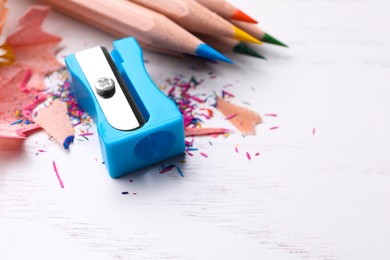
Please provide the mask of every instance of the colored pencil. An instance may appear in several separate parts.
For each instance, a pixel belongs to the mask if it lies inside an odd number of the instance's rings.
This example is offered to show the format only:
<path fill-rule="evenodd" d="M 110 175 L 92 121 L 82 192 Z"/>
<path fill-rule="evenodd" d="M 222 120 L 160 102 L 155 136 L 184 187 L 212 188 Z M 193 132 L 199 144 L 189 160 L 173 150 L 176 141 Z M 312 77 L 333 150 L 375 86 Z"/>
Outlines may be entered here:
<path fill-rule="evenodd" d="M 233 39 L 222 37 L 216 37 L 208 35 L 196 34 L 197 37 L 214 48 L 221 52 L 232 52 L 240 54 L 248 55 L 254 57 L 260 58 L 262 59 L 266 59 L 266 58 L 246 44 L 235 39 Z"/>
<path fill-rule="evenodd" d="M 232 19 L 246 22 L 251 23 L 257 23 L 257 21 L 246 14 L 231 4 L 224 0 L 196 0 L 196 1 L 218 14 L 222 17 L 226 19 Z"/>
<path fill-rule="evenodd" d="M 240 29 L 207 8 L 193 0 L 166 0 L 162 1 L 150 0 L 129 0 L 131 1 L 162 14 L 166 16 L 189 31 L 210 35 L 221 36 L 233 38 L 246 42 L 250 42 L 260 44 L 261 42 Z"/>
<path fill-rule="evenodd" d="M 215 60 L 219 60 L 232 63 L 232 61 L 209 46 L 164 16 L 160 14 L 131 2 L 124 0 L 106 1 L 108 0 L 92 0 L 88 1 L 82 0 L 38 0 L 41 2 L 48 4 L 61 11 L 71 16 L 116 36 L 120 37 L 133 36 L 142 41 L 151 45 L 162 46 L 167 49 L 199 56 Z"/>
<path fill-rule="evenodd" d="M 231 20 L 231 22 L 242 29 L 256 38 L 266 43 L 268 43 L 280 46 L 287 47 L 289 47 L 287 45 L 280 41 L 276 39 L 270 35 L 259 28 L 258 26 L 244 22 L 237 21 Z"/>
<path fill-rule="evenodd" d="M 181 53 L 170 50 L 165 49 L 160 47 L 144 43 L 140 41 L 138 41 L 139 45 L 143 48 L 141 49 L 149 51 L 156 53 L 172 56 L 182 58 L 186 58 L 190 57 L 192 58 L 206 60 L 211 62 L 213 63 L 217 62 L 215 60 L 204 58 L 198 56 L 190 55 L 192 54 Z"/>
<path fill-rule="evenodd" d="M 152 45 L 145 43 L 141 41 L 138 41 L 139 45 L 143 48 L 142 49 L 162 54 L 178 57 L 183 57 L 185 56 L 181 53 L 166 49 Z"/>

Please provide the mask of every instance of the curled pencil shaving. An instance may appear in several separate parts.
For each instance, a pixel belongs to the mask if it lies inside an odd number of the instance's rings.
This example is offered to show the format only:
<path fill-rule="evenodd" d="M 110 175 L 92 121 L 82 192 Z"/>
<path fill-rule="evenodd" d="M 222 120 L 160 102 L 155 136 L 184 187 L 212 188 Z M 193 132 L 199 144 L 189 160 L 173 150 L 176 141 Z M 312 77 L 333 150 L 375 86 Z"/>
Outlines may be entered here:
<path fill-rule="evenodd" d="M 19 68 L 28 68 L 32 69 L 32 76 L 27 85 L 27 89 L 43 90 L 44 88 L 43 80 L 46 74 L 58 69 L 62 66 L 56 59 L 55 54 L 58 44 L 61 40 L 61 37 L 47 33 L 41 27 L 42 23 L 49 12 L 50 8 L 46 6 L 33 6 L 27 11 L 19 21 L 19 29 L 13 34 L 6 38 L 6 44 L 12 47 L 13 54 L 15 55 L 15 60 L 12 66 L 16 71 Z"/>
<path fill-rule="evenodd" d="M 34 120 L 40 126 L 59 143 L 63 145 L 65 149 L 69 149 L 69 144 L 73 142 L 74 136 L 74 131 L 72 127 L 71 122 L 67 113 L 67 107 L 66 103 L 56 99 L 49 107 L 43 108 L 38 111 L 37 115 Z"/>
<path fill-rule="evenodd" d="M 217 102 L 216 107 L 225 117 L 229 118 L 229 120 L 242 134 L 247 135 L 256 135 L 255 126 L 258 124 L 262 123 L 262 119 L 258 113 L 248 109 L 231 103 L 226 101 L 217 95 Z M 231 116 L 234 115 L 234 117 Z"/>
<path fill-rule="evenodd" d="M 58 44 L 61 40 L 60 37 L 47 33 L 42 30 L 41 25 L 50 10 L 47 6 L 32 6 L 19 21 L 19 28 L 15 33 L 7 37 L 5 44 L 1 46 L 0 54 L 6 57 L 0 69 L 0 108 L 0 138 L 26 138 L 24 129 L 34 123 L 31 117 L 34 108 L 45 99 L 45 95 L 40 92 L 44 89 L 44 78 L 47 73 L 56 70 L 62 66 L 56 59 L 54 54 Z M 3 11 L 1 12 L 0 19 L 0 26 L 5 20 Z M 0 0 L 0 11 L 5 10 L 3 5 L 5 1 Z M 31 126 L 33 129 L 37 126 Z"/>

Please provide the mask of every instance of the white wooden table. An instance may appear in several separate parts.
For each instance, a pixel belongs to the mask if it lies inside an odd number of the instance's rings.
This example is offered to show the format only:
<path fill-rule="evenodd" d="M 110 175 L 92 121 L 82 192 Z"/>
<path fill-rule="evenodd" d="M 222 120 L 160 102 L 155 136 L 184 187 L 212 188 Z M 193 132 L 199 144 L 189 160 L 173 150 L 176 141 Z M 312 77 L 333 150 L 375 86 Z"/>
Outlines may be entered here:
<path fill-rule="evenodd" d="M 116 180 L 110 178 L 101 160 L 97 136 L 91 136 L 89 142 L 76 142 L 67 153 L 42 132 L 32 135 L 20 146 L 2 142 L 0 149 L 0 259 L 263 259 L 390 259 L 390 17 L 390 2 L 383 0 L 299 1 L 295 0 L 231 1 L 261 21 L 263 28 L 290 45 L 290 49 L 267 46 L 258 48 L 269 61 L 234 55 L 235 65 L 219 64 L 202 67 L 202 63 L 163 56 L 146 52 L 147 69 L 157 85 L 179 73 L 206 79 L 202 92 L 220 91 L 225 84 L 233 84 L 229 91 L 236 95 L 233 103 L 250 102 L 250 108 L 261 113 L 277 113 L 279 117 L 265 117 L 265 123 L 257 127 L 257 136 L 244 137 L 236 133 L 226 138 L 195 138 L 195 145 L 199 150 L 183 164 L 176 160 L 183 170 L 184 178 L 174 171 L 159 175 L 157 165 Z M 53 11 L 45 24 L 45 28 L 64 36 L 62 56 L 96 45 L 110 46 L 114 38 Z M 25 0 L 10 0 L 12 23 L 33 2 Z M 54 159 L 66 187 L 62 190 L 51 166 Z M 212 122 L 216 125 L 231 127 L 218 113 Z M 245 151 L 262 154 L 248 161 Z M 210 79 L 206 74 L 212 70 L 218 78 Z M 202 157 L 198 151 L 207 153 L 209 158 Z M 194 63 L 198 70 L 190 69 L 190 63 Z M 46 153 L 36 154 L 39 149 L 46 149 Z M 272 126 L 280 126 L 277 130 L 268 130 Z M 122 195 L 121 191 L 128 191 L 130 195 Z M 233 149 L 238 144 L 239 154 Z"/>

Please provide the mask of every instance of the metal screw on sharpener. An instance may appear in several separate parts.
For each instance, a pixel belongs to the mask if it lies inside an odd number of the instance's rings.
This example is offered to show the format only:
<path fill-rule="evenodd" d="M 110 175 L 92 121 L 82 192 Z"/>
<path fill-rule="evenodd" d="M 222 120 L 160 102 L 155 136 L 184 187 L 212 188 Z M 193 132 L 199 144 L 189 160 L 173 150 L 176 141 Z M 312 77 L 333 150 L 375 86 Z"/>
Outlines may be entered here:
<path fill-rule="evenodd" d="M 114 80 L 108 77 L 100 77 L 95 84 L 95 87 L 97 94 L 104 98 L 108 98 L 112 97 L 115 93 L 115 84 Z"/>

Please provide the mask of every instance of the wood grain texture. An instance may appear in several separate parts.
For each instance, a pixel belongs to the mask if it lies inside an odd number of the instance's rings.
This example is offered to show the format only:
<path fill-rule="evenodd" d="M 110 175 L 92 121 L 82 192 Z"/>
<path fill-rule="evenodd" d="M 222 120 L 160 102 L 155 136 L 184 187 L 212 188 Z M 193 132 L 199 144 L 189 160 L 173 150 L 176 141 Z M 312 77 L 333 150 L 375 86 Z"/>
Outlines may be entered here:
<path fill-rule="evenodd" d="M 184 28 L 189 31 L 211 35 L 229 37 L 233 38 L 235 33 L 232 24 L 218 15 L 206 8 L 201 4 L 193 0 L 167 0 L 160 2 L 153 0 L 130 0 L 133 2 L 151 9 L 165 15 Z"/>
<path fill-rule="evenodd" d="M 131 36 L 139 38 L 144 42 L 180 52 L 190 54 L 194 54 L 198 47 L 202 42 L 191 34 L 164 16 L 160 14 L 129 1 L 123 0 L 118 0 L 113 2 L 102 0 L 96 0 L 91 4 L 85 1 L 79 0 L 56 1 L 50 0 L 39 0 L 41 3 L 49 5 L 56 9 L 93 26 L 107 32 L 119 37 L 126 37 Z"/>
<path fill-rule="evenodd" d="M 178 163 L 182 158 L 172 160 L 181 166 L 184 178 L 174 171 L 159 175 L 157 167 L 151 167 L 117 180 L 111 179 L 102 164 L 96 134 L 87 142 L 76 142 L 68 153 L 42 133 L 33 134 L 25 143 L 0 143 L 0 259 L 23 259 L 27 258 L 54 259 L 179 259 L 389 259 L 390 223 L 390 88 L 389 2 L 380 0 L 299 1 L 294 0 L 254 1 L 231 0 L 233 4 L 261 21 L 261 28 L 290 45 L 290 49 L 267 46 L 259 47 L 268 62 L 235 55 L 236 66 L 224 64 L 202 64 L 145 52 L 147 68 L 154 81 L 160 85 L 177 73 L 206 79 L 201 91 L 208 93 L 221 90 L 225 84 L 234 84 L 228 90 L 236 95 L 233 101 L 250 103 L 250 108 L 261 113 L 277 113 L 278 117 L 264 117 L 265 123 L 257 127 L 258 135 L 245 137 L 235 134 L 227 138 L 196 138 L 195 145 L 209 157 L 204 159 L 197 151 L 182 164 Z M 60 31 L 64 38 L 62 55 L 100 44 L 109 47 L 113 38 L 58 13 L 52 13 L 45 25 L 48 30 Z M 33 1 L 10 1 L 11 21 Z M 62 190 L 51 166 L 54 159 L 65 186 Z M 231 128 L 228 122 L 217 116 L 213 126 Z M 208 71 L 213 71 L 217 78 L 209 79 Z M 47 153 L 36 154 L 38 149 L 47 149 Z M 246 151 L 253 156 L 250 162 L 246 157 Z M 122 195 L 121 191 L 128 191 L 130 195 Z M 268 130 L 274 126 L 280 126 L 275 130 Z"/>

